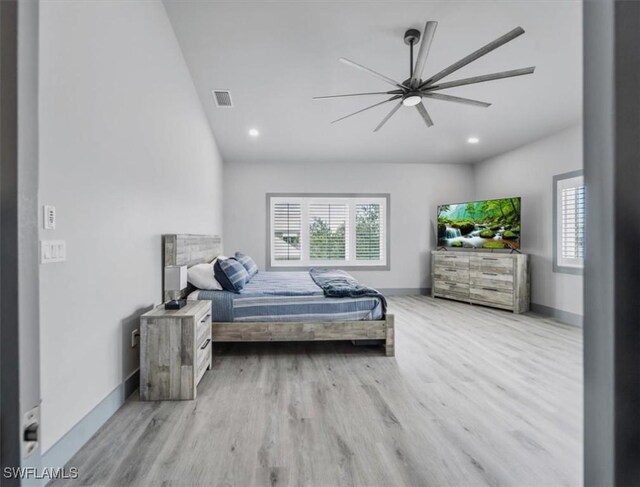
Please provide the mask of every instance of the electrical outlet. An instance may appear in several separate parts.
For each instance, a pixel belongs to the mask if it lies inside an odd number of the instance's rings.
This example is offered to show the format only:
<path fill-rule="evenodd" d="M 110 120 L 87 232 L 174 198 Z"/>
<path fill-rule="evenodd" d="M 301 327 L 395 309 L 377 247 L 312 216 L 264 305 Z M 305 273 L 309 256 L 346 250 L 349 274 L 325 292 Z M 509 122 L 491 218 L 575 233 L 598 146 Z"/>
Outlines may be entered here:
<path fill-rule="evenodd" d="M 138 346 L 140 337 L 140 333 L 138 329 L 136 329 L 131 332 L 131 348 L 135 348 Z"/>

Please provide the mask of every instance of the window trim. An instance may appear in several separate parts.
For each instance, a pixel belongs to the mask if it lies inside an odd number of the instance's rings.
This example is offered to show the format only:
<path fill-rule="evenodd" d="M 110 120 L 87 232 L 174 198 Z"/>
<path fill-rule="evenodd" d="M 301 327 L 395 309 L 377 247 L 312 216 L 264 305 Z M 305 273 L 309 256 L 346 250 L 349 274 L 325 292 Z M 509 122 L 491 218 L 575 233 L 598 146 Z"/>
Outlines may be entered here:
<path fill-rule="evenodd" d="M 561 181 L 580 177 L 584 178 L 584 174 L 583 170 L 577 170 L 553 176 L 553 186 L 552 186 L 553 202 L 553 272 L 576 275 L 583 275 L 584 263 L 584 258 L 582 265 L 564 265 L 559 263 L 559 251 L 558 244 L 559 236 L 559 219 L 558 214 L 559 210 L 558 193 L 558 186 Z"/>
<path fill-rule="evenodd" d="M 265 267 L 267 271 L 296 271 L 307 270 L 314 267 L 360 271 L 386 271 L 390 270 L 391 260 L 390 241 L 390 216 L 391 212 L 390 193 L 266 193 L 266 263 Z M 297 266 L 293 265 L 273 266 L 271 260 L 272 230 L 271 207 L 271 198 L 346 198 L 350 199 L 365 198 L 377 198 L 386 200 L 385 231 L 385 243 L 386 263 L 382 265 L 326 265 L 320 264 L 314 265 L 303 265 Z"/>

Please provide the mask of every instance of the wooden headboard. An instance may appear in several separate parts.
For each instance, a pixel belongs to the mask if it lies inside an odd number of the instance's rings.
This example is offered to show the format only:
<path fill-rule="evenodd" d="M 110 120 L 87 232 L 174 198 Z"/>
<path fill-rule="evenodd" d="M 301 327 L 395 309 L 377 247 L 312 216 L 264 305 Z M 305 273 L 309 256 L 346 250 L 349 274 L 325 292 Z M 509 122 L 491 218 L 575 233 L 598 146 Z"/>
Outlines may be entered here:
<path fill-rule="evenodd" d="M 209 263 L 218 256 L 222 254 L 222 239 L 218 236 L 208 235 L 176 234 L 162 235 L 163 255 L 163 271 L 165 266 L 172 265 L 177 265 L 190 267 L 200 263 Z M 171 298 L 168 291 L 164 289 L 164 270 L 163 273 L 163 300 L 165 301 Z M 188 288 L 182 291 L 181 297 L 185 296 L 192 290 Z"/>

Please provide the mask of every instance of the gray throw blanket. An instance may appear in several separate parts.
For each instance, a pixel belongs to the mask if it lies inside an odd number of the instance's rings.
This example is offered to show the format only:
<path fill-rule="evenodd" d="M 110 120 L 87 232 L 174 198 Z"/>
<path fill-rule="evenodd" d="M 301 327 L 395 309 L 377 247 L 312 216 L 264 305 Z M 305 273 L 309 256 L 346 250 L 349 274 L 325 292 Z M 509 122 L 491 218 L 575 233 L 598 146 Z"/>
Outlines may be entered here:
<path fill-rule="evenodd" d="M 386 299 L 380 292 L 373 288 L 362 285 L 356 279 L 346 272 L 341 270 L 323 269 L 316 269 L 314 268 L 309 271 L 310 275 L 314 281 L 323 291 L 326 297 L 378 297 L 381 301 L 383 313 L 386 313 L 387 305 Z"/>

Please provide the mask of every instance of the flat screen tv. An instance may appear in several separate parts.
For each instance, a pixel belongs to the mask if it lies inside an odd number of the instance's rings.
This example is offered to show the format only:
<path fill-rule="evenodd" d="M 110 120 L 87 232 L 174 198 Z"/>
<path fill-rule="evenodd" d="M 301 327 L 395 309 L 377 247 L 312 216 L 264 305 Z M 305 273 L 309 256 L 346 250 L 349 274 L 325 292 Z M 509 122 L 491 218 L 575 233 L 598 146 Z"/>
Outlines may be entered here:
<path fill-rule="evenodd" d="M 520 249 L 521 217 L 521 197 L 507 198 L 477 201 L 443 205 L 438 206 L 437 230 L 438 234 L 438 247 L 452 248 L 485 249 L 489 250 Z"/>

